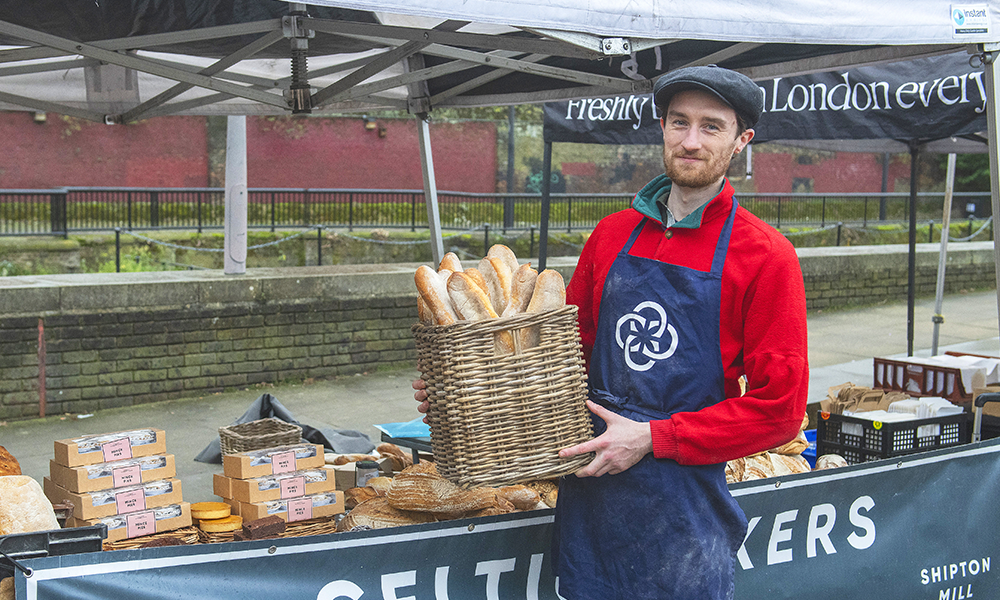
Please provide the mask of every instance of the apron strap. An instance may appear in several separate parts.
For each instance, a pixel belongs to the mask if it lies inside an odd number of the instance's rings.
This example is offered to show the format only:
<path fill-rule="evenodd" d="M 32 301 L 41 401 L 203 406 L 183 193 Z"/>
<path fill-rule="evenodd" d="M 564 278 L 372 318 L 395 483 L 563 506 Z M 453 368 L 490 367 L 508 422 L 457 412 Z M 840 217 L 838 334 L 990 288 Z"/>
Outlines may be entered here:
<path fill-rule="evenodd" d="M 735 195 L 732 199 L 732 208 L 718 240 L 713 259 L 711 270 L 712 274 L 721 276 L 726 257 L 729 242 L 738 205 Z"/>
<path fill-rule="evenodd" d="M 628 254 L 632 246 L 645 226 L 645 225 L 649 219 L 645 215 L 634 229 L 626 243 L 619 254 Z"/>

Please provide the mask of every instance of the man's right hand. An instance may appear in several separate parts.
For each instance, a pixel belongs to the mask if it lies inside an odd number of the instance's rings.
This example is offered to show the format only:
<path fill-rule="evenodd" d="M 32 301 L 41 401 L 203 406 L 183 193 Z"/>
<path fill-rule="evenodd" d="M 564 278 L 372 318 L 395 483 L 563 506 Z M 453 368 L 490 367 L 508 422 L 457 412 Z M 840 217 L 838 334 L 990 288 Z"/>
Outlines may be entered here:
<path fill-rule="evenodd" d="M 417 408 L 418 412 L 423 413 L 425 416 L 422 422 L 428 423 L 426 413 L 429 411 L 430 405 L 428 398 L 428 394 L 426 390 L 426 382 L 420 379 L 412 381 L 412 386 L 415 391 L 414 396 L 415 400 L 420 403 Z"/>

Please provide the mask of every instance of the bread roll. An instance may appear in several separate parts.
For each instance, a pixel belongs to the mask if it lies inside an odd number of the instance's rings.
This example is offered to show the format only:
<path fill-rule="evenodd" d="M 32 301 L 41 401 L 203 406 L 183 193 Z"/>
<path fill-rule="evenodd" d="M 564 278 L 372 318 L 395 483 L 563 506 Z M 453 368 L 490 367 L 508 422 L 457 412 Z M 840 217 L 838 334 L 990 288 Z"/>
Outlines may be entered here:
<path fill-rule="evenodd" d="M 799 455 L 809 448 L 809 443 L 803 430 L 800 430 L 795 438 L 784 444 L 772 450 L 773 453 L 784 455 Z"/>
<path fill-rule="evenodd" d="M 419 295 L 426 303 L 432 314 L 437 325 L 450 325 L 456 323 L 458 319 L 448 294 L 445 274 L 450 275 L 452 271 L 444 270 L 439 274 L 426 265 L 422 265 L 415 271 L 415 282 Z"/>
<path fill-rule="evenodd" d="M 18 475 L 22 474 L 18 461 L 2 446 L 0 446 L 0 476 Z"/>
<path fill-rule="evenodd" d="M 40 485 L 31 477 L 20 475 L 0 476 L 0 536 L 22 533 L 60 529 L 51 502 L 46 498 Z"/>
<path fill-rule="evenodd" d="M 516 272 L 520 265 L 514 252 L 508 247 L 502 244 L 494 244 L 488 251 L 486 257 L 489 258 L 499 258 L 504 262 L 512 273 Z"/>
<path fill-rule="evenodd" d="M 462 272 L 463 268 L 457 255 L 453 252 L 449 252 L 444 255 L 438 268 L 438 271 L 445 270 L 449 270 L 453 272 Z"/>
<path fill-rule="evenodd" d="M 836 454 L 826 454 L 819 457 L 816 462 L 816 470 L 844 467 L 848 466 L 848 464 L 844 458 Z"/>
<path fill-rule="evenodd" d="M 550 269 L 546 269 L 537 275 L 532 296 L 526 311 L 532 313 L 558 309 L 564 307 L 566 294 L 564 280 L 560 273 Z M 538 326 L 524 328 L 517 332 L 519 337 L 522 351 L 538 346 L 540 342 L 540 330 Z"/>
<path fill-rule="evenodd" d="M 501 316 L 506 317 L 526 311 L 531 299 L 534 289 L 538 273 L 535 269 L 531 268 L 530 264 L 526 263 L 518 268 L 514 273 L 512 279 L 512 288 L 510 301 Z"/>
<path fill-rule="evenodd" d="M 510 299 L 512 280 L 512 273 L 507 265 L 502 259 L 494 257 L 487 257 L 481 260 L 478 267 L 486 283 L 490 299 L 495 312 L 499 315 L 503 313 Z"/>
<path fill-rule="evenodd" d="M 363 503 L 380 495 L 376 490 L 366 485 L 362 487 L 356 487 L 348 489 L 344 492 L 345 508 L 350 510 Z"/>

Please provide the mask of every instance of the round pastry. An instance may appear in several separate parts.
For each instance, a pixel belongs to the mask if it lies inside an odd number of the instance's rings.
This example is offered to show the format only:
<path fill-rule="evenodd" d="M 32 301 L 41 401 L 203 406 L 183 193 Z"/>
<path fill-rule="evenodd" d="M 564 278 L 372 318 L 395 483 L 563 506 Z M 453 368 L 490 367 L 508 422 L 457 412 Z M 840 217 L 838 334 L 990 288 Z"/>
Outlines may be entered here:
<path fill-rule="evenodd" d="M 222 502 L 199 502 L 190 505 L 190 509 L 191 517 L 198 520 L 215 520 L 225 518 L 231 516 L 231 506 Z"/>
<path fill-rule="evenodd" d="M 231 515 L 225 518 L 217 519 L 201 520 L 198 525 L 202 530 L 208 533 L 230 532 L 242 528 L 243 521 L 241 516 L 235 515 Z"/>

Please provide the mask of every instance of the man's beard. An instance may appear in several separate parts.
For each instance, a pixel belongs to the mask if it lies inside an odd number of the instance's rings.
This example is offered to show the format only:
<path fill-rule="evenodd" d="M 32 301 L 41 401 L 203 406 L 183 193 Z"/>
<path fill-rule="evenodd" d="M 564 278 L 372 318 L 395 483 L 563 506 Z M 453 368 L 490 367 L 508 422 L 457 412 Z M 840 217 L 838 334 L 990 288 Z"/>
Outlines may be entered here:
<path fill-rule="evenodd" d="M 703 188 L 715 184 L 724 176 L 729 166 L 729 160 L 723 162 L 722 156 L 711 157 L 705 160 L 703 155 L 698 157 L 704 159 L 695 165 L 685 166 L 675 166 L 673 157 L 683 157 L 683 154 L 671 155 L 664 154 L 664 167 L 666 175 L 670 178 L 673 183 L 681 187 L 692 188 Z"/>

